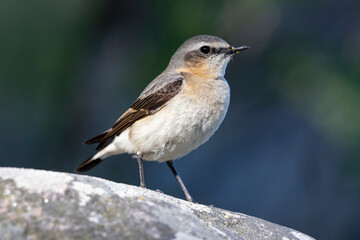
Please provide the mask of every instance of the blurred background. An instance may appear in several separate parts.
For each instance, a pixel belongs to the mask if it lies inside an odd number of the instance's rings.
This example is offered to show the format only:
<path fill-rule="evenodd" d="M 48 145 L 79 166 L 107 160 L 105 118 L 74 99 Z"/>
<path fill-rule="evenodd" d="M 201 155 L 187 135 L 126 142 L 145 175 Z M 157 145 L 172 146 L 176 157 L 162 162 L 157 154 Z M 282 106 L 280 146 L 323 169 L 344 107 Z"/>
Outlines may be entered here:
<path fill-rule="evenodd" d="M 233 45 L 248 45 L 252 48 L 236 56 L 228 66 L 226 77 L 231 87 L 231 101 L 227 116 L 218 131 L 207 143 L 175 163 L 187 187 L 197 202 L 244 213 L 299 230 L 318 239 L 360 239 L 360 5 L 358 0 L 286 1 L 282 0 L 206 1 L 100 1 L 92 0 L 32 1 L 6 0 L 0 2 L 0 167 L 21 167 L 70 172 L 94 152 L 94 147 L 82 145 L 83 141 L 109 128 L 124 110 L 129 107 L 146 85 L 164 69 L 173 53 L 186 39 L 199 34 L 217 35 Z M 87 174 L 118 182 L 139 185 L 137 162 L 127 154 L 110 158 Z M 185 197 L 166 164 L 146 162 L 144 167 L 147 187 L 181 198 Z"/>

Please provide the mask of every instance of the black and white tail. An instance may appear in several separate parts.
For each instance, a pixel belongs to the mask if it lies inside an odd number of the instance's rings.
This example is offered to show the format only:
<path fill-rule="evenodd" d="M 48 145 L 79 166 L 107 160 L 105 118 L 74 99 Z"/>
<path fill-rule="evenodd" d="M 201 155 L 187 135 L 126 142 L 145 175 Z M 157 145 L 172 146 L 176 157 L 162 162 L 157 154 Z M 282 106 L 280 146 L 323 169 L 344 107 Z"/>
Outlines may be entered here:
<path fill-rule="evenodd" d="M 75 170 L 77 172 L 83 172 L 87 171 L 91 169 L 97 165 L 103 160 L 100 158 L 93 159 L 94 156 L 91 156 L 91 157 L 80 164 L 80 166 L 79 164 Z"/>

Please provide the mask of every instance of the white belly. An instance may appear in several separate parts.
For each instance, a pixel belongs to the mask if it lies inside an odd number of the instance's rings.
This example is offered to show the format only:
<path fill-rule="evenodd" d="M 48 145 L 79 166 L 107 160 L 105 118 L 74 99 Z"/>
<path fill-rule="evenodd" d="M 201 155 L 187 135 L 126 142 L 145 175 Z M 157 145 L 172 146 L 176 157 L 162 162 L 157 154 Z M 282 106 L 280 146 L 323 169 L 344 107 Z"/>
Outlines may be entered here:
<path fill-rule="evenodd" d="M 166 106 L 154 114 L 138 121 L 131 126 L 130 130 L 127 134 L 131 143 L 127 144 L 128 148 L 126 152 L 133 153 L 141 152 L 145 160 L 165 161 L 182 157 L 208 140 L 218 128 L 225 116 L 229 103 L 230 92 L 228 84 L 225 80 L 213 80 L 212 85 L 206 84 L 198 89 L 196 94 L 186 94 L 180 93 L 168 102 Z"/>

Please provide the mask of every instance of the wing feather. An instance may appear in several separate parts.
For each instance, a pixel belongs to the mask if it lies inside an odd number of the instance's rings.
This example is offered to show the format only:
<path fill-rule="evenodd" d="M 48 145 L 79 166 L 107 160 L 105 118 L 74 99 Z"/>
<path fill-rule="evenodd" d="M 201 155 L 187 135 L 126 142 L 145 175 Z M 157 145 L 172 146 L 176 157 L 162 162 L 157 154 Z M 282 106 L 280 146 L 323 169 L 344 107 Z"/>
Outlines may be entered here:
<path fill-rule="evenodd" d="M 169 83 L 163 87 L 152 93 L 148 95 L 143 97 L 139 97 L 130 107 L 114 124 L 112 128 L 105 132 L 85 142 L 89 144 L 99 142 L 99 144 L 96 148 L 96 150 L 101 150 L 113 141 L 114 137 L 118 135 L 137 121 L 149 115 L 153 114 L 160 109 L 165 106 L 167 102 L 175 96 L 181 91 L 183 82 L 183 78 L 179 76 L 176 80 Z"/>

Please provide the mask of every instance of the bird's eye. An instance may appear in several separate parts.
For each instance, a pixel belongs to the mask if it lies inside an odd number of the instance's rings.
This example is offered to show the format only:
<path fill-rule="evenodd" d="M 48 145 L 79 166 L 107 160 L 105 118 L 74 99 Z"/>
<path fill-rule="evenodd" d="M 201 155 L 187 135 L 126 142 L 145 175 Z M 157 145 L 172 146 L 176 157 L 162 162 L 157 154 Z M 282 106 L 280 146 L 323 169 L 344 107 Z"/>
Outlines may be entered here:
<path fill-rule="evenodd" d="M 200 49 L 201 52 L 205 54 L 208 54 L 210 51 L 210 47 L 208 46 L 202 46 Z"/>

